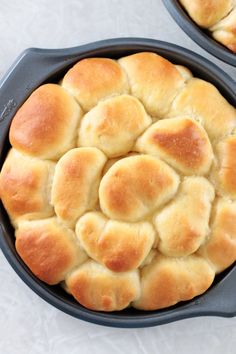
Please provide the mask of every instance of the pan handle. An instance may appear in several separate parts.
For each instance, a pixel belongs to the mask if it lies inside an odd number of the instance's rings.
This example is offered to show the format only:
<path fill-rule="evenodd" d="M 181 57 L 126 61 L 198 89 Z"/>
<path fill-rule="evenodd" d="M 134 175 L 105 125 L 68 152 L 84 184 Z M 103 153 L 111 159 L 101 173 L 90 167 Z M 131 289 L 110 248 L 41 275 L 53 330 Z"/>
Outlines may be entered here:
<path fill-rule="evenodd" d="M 236 316 L 236 265 L 234 265 L 233 269 L 229 272 L 225 278 L 214 287 L 211 291 L 201 298 L 196 306 L 199 310 L 199 312 L 206 312 L 211 311 L 213 315 L 226 316 L 224 317 Z"/>
<path fill-rule="evenodd" d="M 203 295 L 198 298 L 185 306 L 178 309 L 180 310 L 175 309 L 174 313 L 172 313 L 172 316 L 176 317 L 176 320 L 184 318 L 200 316 L 212 316 L 231 317 L 236 316 L 236 265 L 225 278 Z"/>

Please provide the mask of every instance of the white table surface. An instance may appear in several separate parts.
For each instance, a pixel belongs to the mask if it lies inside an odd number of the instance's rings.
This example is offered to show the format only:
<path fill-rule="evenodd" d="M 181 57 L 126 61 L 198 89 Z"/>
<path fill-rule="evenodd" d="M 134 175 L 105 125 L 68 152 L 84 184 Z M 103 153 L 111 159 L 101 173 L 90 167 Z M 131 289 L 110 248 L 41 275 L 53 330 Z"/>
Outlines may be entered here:
<path fill-rule="evenodd" d="M 228 319 L 208 317 L 184 320 L 174 323 L 158 327 L 141 329 L 115 329 L 95 325 L 72 318 L 54 308 L 42 300 L 22 282 L 11 268 L 0 251 L 0 354 L 69 354 L 104 353 L 181 354 L 212 354 L 231 354 L 236 353 L 236 318 Z M 182 45 L 210 59 L 236 79 L 236 70 L 214 58 L 197 46 L 174 22 L 163 6 L 161 0 L 42 0 L 35 1 L 28 0 L 0 0 L 0 77 L 7 69 L 19 53 L 27 47 L 46 47 L 51 48 L 68 47 L 107 38 L 130 36 L 156 38 Z"/>

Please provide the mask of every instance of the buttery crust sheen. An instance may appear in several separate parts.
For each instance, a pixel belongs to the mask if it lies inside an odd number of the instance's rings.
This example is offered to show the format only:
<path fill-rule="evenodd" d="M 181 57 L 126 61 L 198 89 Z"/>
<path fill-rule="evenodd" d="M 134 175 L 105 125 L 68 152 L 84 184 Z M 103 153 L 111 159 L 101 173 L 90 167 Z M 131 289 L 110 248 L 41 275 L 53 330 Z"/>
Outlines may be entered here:
<path fill-rule="evenodd" d="M 171 119 L 164 119 L 159 121 L 146 130 L 144 134 L 137 140 L 135 150 L 144 153 L 150 154 L 159 157 L 181 172 L 187 175 L 197 174 L 196 175 L 206 174 L 209 170 L 213 157 L 213 151 L 208 137 L 205 131 L 200 124 L 193 120 L 188 118 L 173 118 Z"/>
<path fill-rule="evenodd" d="M 0 194 L 2 202 L 10 217 L 13 224 L 16 225 L 20 219 L 37 219 L 53 216 L 53 208 L 50 204 L 51 182 L 54 174 L 55 164 L 48 161 L 44 161 L 21 154 L 16 149 L 11 149 L 3 165 L 0 177 Z"/>
<path fill-rule="evenodd" d="M 200 27 L 208 28 L 212 26 L 226 16 L 232 8 L 232 1 L 230 0 L 180 0 L 180 2 L 185 8 L 189 14 L 195 21 Z"/>
<path fill-rule="evenodd" d="M 151 310 L 164 308 L 175 304 L 180 301 L 184 301 L 192 299 L 192 298 L 205 292 L 213 282 L 215 273 L 208 263 L 201 257 L 194 255 L 182 258 L 173 258 L 157 255 L 152 262 L 141 270 L 141 295 L 138 300 L 134 301 L 132 304 L 135 308 L 145 310 Z"/>
<path fill-rule="evenodd" d="M 63 79 L 62 86 L 72 93 L 85 111 L 89 111 L 93 107 L 102 99 L 115 95 L 117 95 L 129 92 L 128 82 L 125 74 L 116 61 L 105 58 L 88 58 L 80 61 L 69 70 Z"/>
<path fill-rule="evenodd" d="M 3 164 L 0 175 L 0 198 L 15 230 L 17 252 L 31 272 L 44 282 L 51 285 L 59 284 L 83 306 L 94 311 L 119 311 L 131 306 L 143 310 L 157 310 L 188 300 L 205 292 L 212 284 L 214 276 L 232 265 L 236 259 L 236 110 L 212 84 L 194 77 L 186 67 L 172 63 L 155 53 L 146 52 L 131 55 L 115 60 L 104 58 L 94 58 L 84 59 L 75 64 L 58 84 L 45 84 L 36 89 L 19 109 L 12 121 L 10 132 L 11 147 Z M 215 16 L 219 18 L 220 8 L 216 8 Z M 213 2 L 208 1 L 208 5 L 213 7 Z"/>
<path fill-rule="evenodd" d="M 236 173 L 236 135 L 231 136 L 226 138 L 222 140 L 217 144 L 216 149 L 216 159 L 214 164 L 212 168 L 211 178 L 219 195 L 227 197 L 232 199 L 236 199 L 236 177 L 235 179 Z"/>
<path fill-rule="evenodd" d="M 136 139 L 152 122 L 151 118 L 147 115 L 143 106 L 137 99 L 132 96 L 126 95 L 121 95 L 101 102 L 83 117 L 80 127 L 78 145 L 83 146 L 94 146 L 102 150 L 110 158 L 124 155 L 130 151 Z"/>
<path fill-rule="evenodd" d="M 133 222 L 138 221 L 154 211 L 154 210 L 168 201 L 173 197 L 177 190 L 179 182 L 179 178 L 172 168 L 157 158 L 146 155 L 139 155 L 125 158 L 115 163 L 102 178 L 99 189 L 99 194 L 101 209 L 108 217 L 120 220 Z"/>
<path fill-rule="evenodd" d="M 159 249 L 164 255 L 180 257 L 188 255 L 196 251 L 204 241 L 209 232 L 209 221 L 211 208 L 211 204 L 214 198 L 214 190 L 212 185 L 203 177 L 187 177 L 182 183 L 178 193 L 174 200 L 155 216 L 154 221 L 158 234 L 160 238 Z"/>
<path fill-rule="evenodd" d="M 196 119 L 204 127 L 210 138 L 214 141 L 220 139 L 220 138 L 232 133 L 233 129 L 236 128 L 236 111 L 234 107 L 228 103 L 215 86 L 203 80 L 194 78 L 189 80 L 184 88 L 176 97 L 168 114 L 170 118 L 177 116 L 186 115 Z"/>
<path fill-rule="evenodd" d="M 72 97 L 62 88 L 58 85 L 54 84 L 45 84 L 34 91 L 22 106 L 16 114 L 12 122 L 10 130 L 10 142 L 15 148 L 24 153 L 44 159 L 57 159 L 68 150 L 76 146 L 77 127 L 82 114 L 82 110 Z"/>
<path fill-rule="evenodd" d="M 74 225 L 77 219 L 86 211 L 95 207 L 98 197 L 98 189 L 101 177 L 101 173 L 106 160 L 105 156 L 99 149 L 89 147 L 87 148 L 79 148 L 73 149 L 66 153 L 57 163 L 52 188 L 52 203 L 54 206 L 56 215 L 63 221 L 70 225 Z"/>
<path fill-rule="evenodd" d="M 236 202 L 231 202 L 231 201 L 219 198 L 215 206 L 214 215 L 212 222 L 211 228 L 211 232 L 206 243 L 200 248 L 199 253 L 211 262 L 214 266 L 217 273 L 222 271 L 231 265 L 235 261 L 236 257 L 236 222 L 235 224 L 236 216 Z"/>
<path fill-rule="evenodd" d="M 131 93 L 138 98 L 139 98 L 146 108 L 149 114 L 156 118 L 162 117 L 167 113 L 171 103 L 178 92 L 184 86 L 185 79 L 173 64 L 159 55 L 152 53 L 139 53 L 120 59 L 119 62 L 127 74 L 131 88 Z"/>
<path fill-rule="evenodd" d="M 17 251 L 21 257 L 34 274 L 40 279 L 51 285 L 56 284 L 64 279 L 67 273 L 80 263 L 81 263 L 86 259 L 86 255 L 80 248 L 76 241 L 76 237 L 73 231 L 62 226 L 57 222 L 56 218 L 50 218 L 50 219 L 31 221 L 25 221 L 20 224 L 16 232 L 16 247 Z"/>
<path fill-rule="evenodd" d="M 139 278 L 137 270 L 123 273 L 115 273 L 95 262 L 90 260 L 83 264 L 70 275 L 66 279 L 67 290 L 84 306 L 90 309 L 100 311 L 108 311 L 121 310 L 125 308 L 134 300 L 140 296 L 140 287 Z"/>
<path fill-rule="evenodd" d="M 102 213 L 96 212 L 90 212 L 80 218 L 76 226 L 76 233 L 82 246 L 90 257 L 103 264 L 112 271 L 119 272 L 128 271 L 139 267 L 140 265 L 150 252 L 155 240 L 155 230 L 151 223 L 146 222 L 132 223 L 128 223 L 107 219 Z"/>

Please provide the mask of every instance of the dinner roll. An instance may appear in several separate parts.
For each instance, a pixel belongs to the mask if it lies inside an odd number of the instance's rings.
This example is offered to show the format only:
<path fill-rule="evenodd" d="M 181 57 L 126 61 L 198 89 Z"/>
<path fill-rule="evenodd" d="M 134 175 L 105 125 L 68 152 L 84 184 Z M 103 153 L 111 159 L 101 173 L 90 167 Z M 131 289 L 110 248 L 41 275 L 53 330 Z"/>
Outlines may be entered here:
<path fill-rule="evenodd" d="M 140 266 L 150 251 L 155 241 L 155 231 L 151 223 L 146 222 L 132 223 L 128 223 L 117 221 L 107 219 L 101 212 L 89 212 L 80 218 L 76 226 L 76 233 L 81 245 L 89 256 L 98 262 L 104 265 L 111 270 L 115 272 L 122 272 L 134 269 Z"/>
<path fill-rule="evenodd" d="M 64 279 L 67 273 L 77 265 L 86 260 L 86 255 L 80 248 L 73 231 L 66 228 L 57 222 L 56 218 L 50 218 L 50 219 L 20 222 L 19 227 L 16 231 L 16 249 L 19 255 L 30 269 L 38 278 L 51 285 L 56 284 Z"/>
<path fill-rule="evenodd" d="M 120 59 L 119 62 L 120 64 L 126 72 L 130 82 L 132 94 L 141 100 L 149 114 L 156 118 L 163 117 L 168 111 L 171 103 L 178 92 L 184 85 L 185 80 L 174 65 L 164 58 L 154 53 L 143 52 L 131 55 Z"/>
<path fill-rule="evenodd" d="M 151 119 L 146 113 L 141 103 L 134 97 L 127 95 L 120 95 L 101 102 L 82 118 L 79 134 L 78 146 L 94 146 L 102 150 L 110 158 L 124 155 L 130 151 L 136 138 L 151 124 Z"/>
<path fill-rule="evenodd" d="M 224 139 L 217 144 L 216 149 L 216 160 L 214 164 L 212 169 L 211 178 L 216 188 L 218 194 L 224 196 L 228 197 L 232 199 L 236 199 L 236 135 L 230 136 Z"/>
<path fill-rule="evenodd" d="M 221 272 L 232 264 L 236 261 L 236 202 L 232 202 L 225 199 L 219 198 L 216 203 L 214 210 L 212 222 L 210 235 L 208 237 L 207 241 L 203 244 L 199 250 L 199 253 L 212 263 L 217 273 Z"/>
<path fill-rule="evenodd" d="M 208 137 L 202 126 L 192 119 L 188 118 L 174 118 L 170 119 L 163 119 L 150 126 L 138 140 L 137 139 L 135 150 L 136 150 L 142 153 L 147 153 L 159 157 L 181 172 L 187 175 L 195 174 L 199 175 L 206 174 L 209 170 L 213 157 L 213 151 Z"/>
<path fill-rule="evenodd" d="M 219 22 L 214 25 L 211 29 L 213 37 L 227 47 L 233 52 L 236 53 L 236 6 L 228 15 Z"/>
<path fill-rule="evenodd" d="M 5 208 L 7 211 L 13 225 L 16 226 L 20 219 L 39 219 L 48 217 L 53 215 L 53 209 L 50 203 L 50 198 L 51 182 L 53 177 L 55 165 L 54 163 L 48 161 L 44 161 L 24 155 L 14 149 L 11 149 L 3 165 L 0 175 L 0 196 Z"/>
<path fill-rule="evenodd" d="M 103 266 L 91 260 L 89 260 L 71 273 L 66 279 L 66 285 L 68 289 L 78 302 L 79 302 L 88 309 L 99 311 L 117 311 L 126 308 L 130 303 L 132 301 L 136 299 L 140 296 L 140 285 L 138 271 L 136 270 L 128 272 L 119 273 L 115 273 Z"/>
<path fill-rule="evenodd" d="M 96 105 L 100 100 L 110 96 L 117 95 L 129 92 L 129 87 L 126 75 L 116 61 L 106 58 L 87 58 L 89 59 L 84 59 L 75 64 L 66 74 L 62 82 L 62 86 L 68 90 L 74 96 L 85 111 L 88 111 Z"/>
<path fill-rule="evenodd" d="M 180 301 L 184 301 L 192 299 L 192 298 L 205 292 L 213 282 L 215 273 L 208 263 L 201 257 L 193 255 L 182 258 L 171 258 L 163 256 L 159 254 L 152 262 L 141 270 L 141 295 L 137 300 L 132 303 L 132 306 L 138 309 L 147 310 L 154 310 L 164 308 L 175 304 Z"/>
<path fill-rule="evenodd" d="M 77 148 L 69 151 L 57 162 L 52 188 L 52 203 L 55 208 L 55 212 L 60 219 L 70 225 L 74 225 L 77 219 L 86 211 L 92 208 L 94 208 L 98 199 L 98 190 L 103 167 L 106 161 L 106 157 L 98 148 L 89 147 L 87 148 Z"/>
<path fill-rule="evenodd" d="M 214 188 L 208 181 L 208 180 L 202 177 L 186 177 L 180 186 L 179 192 L 173 201 L 165 207 L 162 211 L 157 213 L 154 219 L 156 229 L 160 238 L 159 249 L 164 255 L 180 257 L 188 255 L 196 251 L 203 242 L 209 232 L 209 221 L 211 209 L 211 204 L 214 198 Z"/>
<path fill-rule="evenodd" d="M 45 159 L 57 159 L 68 150 L 76 146 L 77 129 L 82 112 L 79 106 L 73 98 L 61 87 L 55 84 L 45 84 L 36 89 L 17 112 L 11 124 L 10 131 L 10 142 L 13 147 L 24 153 Z"/>
<path fill-rule="evenodd" d="M 168 114 L 168 117 L 181 116 L 185 115 L 193 118 L 200 122 L 206 130 L 209 136 L 213 141 L 231 133 L 236 126 L 236 111 L 234 107 L 229 104 L 219 92 L 216 87 L 206 81 L 194 78 L 187 82 L 185 87 L 176 97 Z"/>
<path fill-rule="evenodd" d="M 179 182 L 179 178 L 172 168 L 157 158 L 146 155 L 138 155 L 122 159 L 114 164 L 102 178 L 99 189 L 99 196 L 101 209 L 108 217 L 120 220 L 134 222 L 138 221 L 152 213 L 154 210 L 168 201 L 174 196 L 177 190 Z"/>
<path fill-rule="evenodd" d="M 210 27 L 216 23 L 228 14 L 232 7 L 232 0 L 180 0 L 180 2 L 184 7 L 189 14 L 199 26 L 206 28 Z"/>

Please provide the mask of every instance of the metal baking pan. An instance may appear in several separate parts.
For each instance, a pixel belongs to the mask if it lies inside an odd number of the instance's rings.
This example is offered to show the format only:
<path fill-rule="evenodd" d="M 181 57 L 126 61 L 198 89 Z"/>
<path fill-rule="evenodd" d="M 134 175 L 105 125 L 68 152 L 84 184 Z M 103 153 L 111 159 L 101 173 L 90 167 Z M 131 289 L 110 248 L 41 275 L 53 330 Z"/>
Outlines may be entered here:
<path fill-rule="evenodd" d="M 17 110 L 35 88 L 45 82 L 55 82 L 63 75 L 65 71 L 77 61 L 86 57 L 102 56 L 116 58 L 140 51 L 153 51 L 175 63 L 184 65 L 191 69 L 195 76 L 202 78 L 214 84 L 226 98 L 230 102 L 236 106 L 236 84 L 229 76 L 211 62 L 192 52 L 181 47 L 168 43 L 149 39 L 126 38 L 101 41 L 69 49 L 49 50 L 32 48 L 25 51 L 20 55 L 0 83 L 0 161 L 2 165 L 9 147 L 8 133 L 11 121 Z M 29 287 L 42 298 L 52 305 L 68 314 L 80 319 L 102 325 L 125 328 L 154 326 L 186 318 L 205 315 L 231 317 L 236 315 L 236 265 L 217 276 L 213 285 L 207 292 L 191 301 L 180 303 L 170 308 L 156 311 L 139 311 L 131 308 L 118 312 L 107 313 L 91 311 L 85 308 L 78 303 L 59 286 L 48 286 L 35 277 L 19 257 L 14 247 L 14 232 L 4 208 L 0 204 L 0 246 L 6 258 L 16 272 Z"/>
<path fill-rule="evenodd" d="M 207 30 L 205 30 L 198 26 L 190 17 L 184 9 L 178 0 L 163 0 L 163 2 L 170 14 L 177 23 L 189 37 L 208 52 L 219 59 L 233 66 L 236 66 L 236 55 L 232 52 L 226 47 L 215 40 L 210 35 Z"/>

